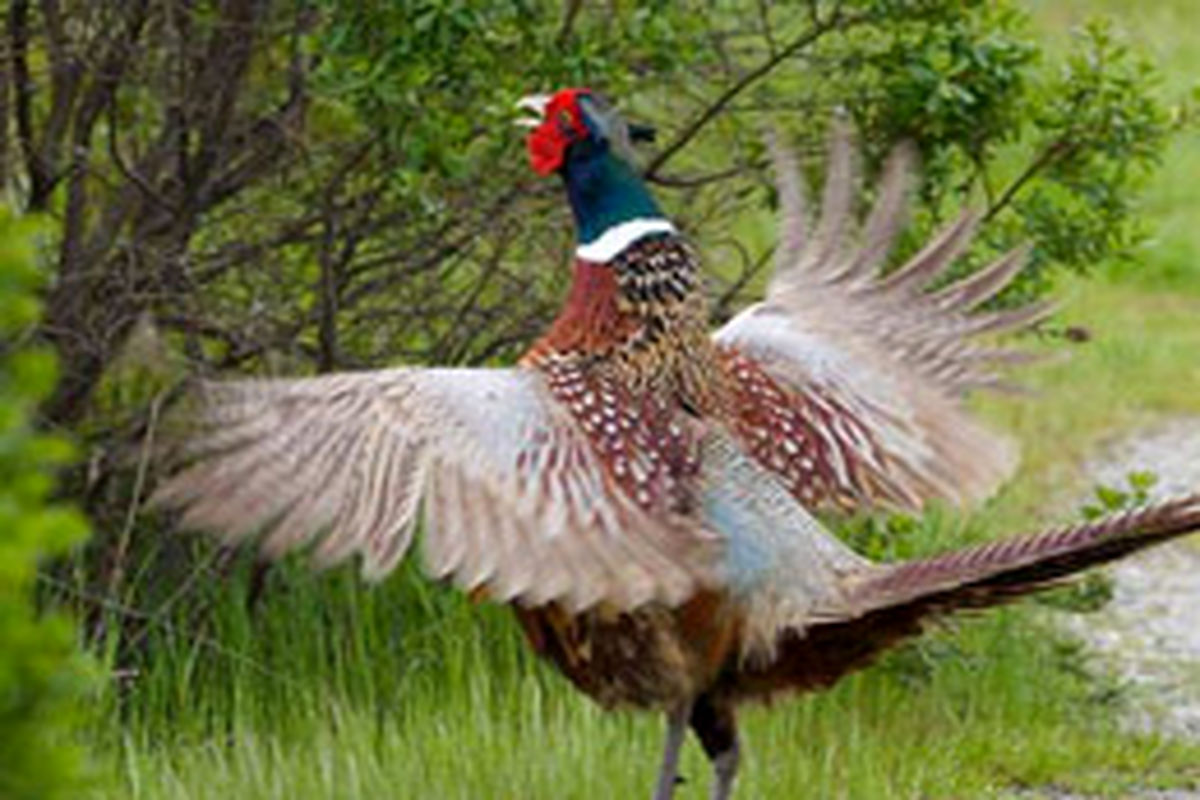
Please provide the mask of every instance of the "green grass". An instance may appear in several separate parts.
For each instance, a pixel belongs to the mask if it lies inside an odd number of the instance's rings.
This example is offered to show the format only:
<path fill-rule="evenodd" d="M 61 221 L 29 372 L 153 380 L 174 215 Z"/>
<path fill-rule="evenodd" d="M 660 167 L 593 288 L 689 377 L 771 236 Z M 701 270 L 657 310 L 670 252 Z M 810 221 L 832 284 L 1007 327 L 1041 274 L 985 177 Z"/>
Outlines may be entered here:
<path fill-rule="evenodd" d="M 474 607 L 453 593 L 430 590 L 409 574 L 383 592 L 362 592 L 344 575 L 312 581 L 299 569 L 284 569 L 265 609 L 248 615 L 235 586 L 213 629 L 154 637 L 154 669 L 137 683 L 138 694 L 109 743 L 118 758 L 113 796 L 150 798 L 441 797 L 581 798 L 644 794 L 654 774 L 661 723 L 648 715 L 602 714 L 529 656 L 502 612 Z M 1193 748 L 1124 737 L 1113 726 L 1120 695 L 1080 673 L 1078 655 L 1031 620 L 1026 610 L 1012 609 L 972 621 L 893 655 L 881 668 L 853 677 L 826 694 L 745 714 L 745 734 L 749 751 L 743 789 L 746 797 L 795 796 L 804 787 L 816 797 L 987 797 L 1018 784 L 1059 783 L 1112 790 L 1133 784 L 1167 785 L 1186 778 L 1199 753 Z M 917 549 L 967 533 L 948 516 L 919 531 Z M 697 748 L 689 747 L 684 769 L 694 780 L 681 797 L 702 797 L 706 769 Z"/>
<path fill-rule="evenodd" d="M 260 607 L 245 610 L 245 574 L 208 584 L 190 603 L 211 608 L 203 626 L 153 627 L 144 643 L 145 662 L 119 703 L 114 691 L 95 733 L 100 753 L 108 759 L 97 797 L 168 798 L 597 798 L 645 796 L 656 769 L 662 722 L 649 715 L 603 714 L 528 653 L 504 610 L 475 606 L 456 594 L 426 585 L 411 569 L 379 589 L 366 589 L 345 573 L 314 578 L 291 564 L 276 573 Z M 1020 787 L 1057 785 L 1119 798 L 1137 786 L 1200 785 L 1200 746 L 1125 735 L 1116 723 L 1124 697 L 1116 686 L 1084 672 L 1079 654 L 1044 627 L 1043 615 L 1023 606 L 956 623 L 821 695 L 744 713 L 747 758 L 739 787 L 742 797 L 889 798 L 979 798 L 1012 796 Z M 1093 338 L 1083 344 L 1043 343 L 1052 359 L 1032 373 L 1033 397 L 981 400 L 982 412 L 1021 439 L 1025 459 L 1018 479 L 973 522 L 937 515 L 911 530 L 905 548 L 922 552 L 977 538 L 1014 532 L 1070 513 L 1070 500 L 1086 489 L 1083 463 L 1105 439 L 1158 418 L 1200 411 L 1200 138 L 1181 137 L 1145 202 L 1156 232 L 1133 266 L 1113 266 L 1098 281 L 1064 281 L 1062 323 L 1088 328 Z M 1056 35 L 1091 10 L 1112 11 L 1161 56 L 1176 89 L 1200 68 L 1200 42 L 1189 0 L 1157 0 L 1148 12 L 1129 0 L 1057 0 L 1032 4 L 1040 24 Z M 687 745 L 681 798 L 705 797 L 707 770 L 697 746 Z"/>
<path fill-rule="evenodd" d="M 299 569 L 284 569 L 265 609 L 248 614 L 235 587 L 213 629 L 154 637 L 154 669 L 136 683 L 138 696 L 107 740 L 116 759 L 113 797 L 260 798 L 323 797 L 498 797 L 533 798 L 642 796 L 653 777 L 661 722 L 647 715 L 603 714 L 530 657 L 502 612 L 472 606 L 452 593 L 429 589 L 409 573 L 383 592 L 363 592 L 345 574 L 312 581 Z M 1044 630 L 1025 609 L 1011 609 L 967 622 L 890 657 L 881 667 L 843 682 L 833 692 L 745 714 L 748 755 L 743 790 L 747 797 L 796 796 L 803 788 L 816 797 L 999 797 L 1012 785 L 1056 783 L 1120 794 L 1129 785 L 1168 785 L 1195 777 L 1198 749 L 1121 735 L 1114 726 L 1121 695 L 1080 672 L 1078 654 Z M 917 550 L 969 533 L 947 516 L 918 531 Z M 697 748 L 689 747 L 683 770 L 694 780 L 681 797 L 701 797 L 706 770 Z"/>
<path fill-rule="evenodd" d="M 1196 369 L 1200 345 L 1200 296 L 1138 287 L 1104 278 L 1092 281 L 1069 280 L 1058 292 L 1066 306 L 1058 318 L 1062 325 L 1087 329 L 1092 340 L 1077 345 L 1054 340 L 1043 345 L 1047 362 L 1034 370 L 1028 382 L 1033 395 L 1018 401 L 989 398 L 980 404 L 998 427 L 1016 432 L 1022 444 L 1022 466 L 1016 480 L 1005 492 L 994 510 L 1005 528 L 1045 517 L 1047 511 L 1059 512 L 1063 498 L 1078 497 L 1088 486 L 1082 468 L 1102 444 L 1158 419 L 1200 414 L 1200 369 Z"/>

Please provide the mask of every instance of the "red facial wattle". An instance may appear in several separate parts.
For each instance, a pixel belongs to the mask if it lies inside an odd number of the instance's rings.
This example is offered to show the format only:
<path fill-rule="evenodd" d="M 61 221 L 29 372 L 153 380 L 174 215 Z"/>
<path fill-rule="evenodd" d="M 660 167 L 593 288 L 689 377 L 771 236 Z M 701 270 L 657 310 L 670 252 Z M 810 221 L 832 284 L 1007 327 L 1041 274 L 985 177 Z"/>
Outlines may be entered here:
<path fill-rule="evenodd" d="M 554 94 L 546 106 L 543 121 L 531 131 L 527 139 L 527 146 L 532 167 L 539 174 L 548 175 L 560 169 L 564 162 L 567 150 L 571 144 L 586 137 L 588 132 L 578 100 L 580 96 L 591 93 L 586 89 L 565 89 Z"/>

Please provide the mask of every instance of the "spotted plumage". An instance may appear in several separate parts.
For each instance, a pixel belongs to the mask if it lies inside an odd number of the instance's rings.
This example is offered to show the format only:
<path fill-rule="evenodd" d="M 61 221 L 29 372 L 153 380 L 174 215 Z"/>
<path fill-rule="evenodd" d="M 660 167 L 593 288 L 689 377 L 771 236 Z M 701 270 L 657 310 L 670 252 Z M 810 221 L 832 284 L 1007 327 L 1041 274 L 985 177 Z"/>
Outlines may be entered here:
<path fill-rule="evenodd" d="M 807 507 L 849 510 L 868 504 L 873 496 L 865 469 L 868 465 L 879 468 L 879 452 L 870 430 L 848 410 L 819 386 L 812 386 L 805 392 L 796 391 L 775 380 L 754 360 L 735 350 L 725 350 L 723 366 L 732 377 L 736 415 L 734 427 L 750 455 L 779 478 L 793 495 Z"/>
<path fill-rule="evenodd" d="M 977 219 L 967 213 L 894 271 L 880 272 L 903 219 L 910 155 L 902 147 L 885 167 L 875 206 L 860 229 L 854 215 L 853 150 L 846 135 L 835 137 L 819 217 L 812 227 L 793 157 L 775 146 L 783 217 L 774 275 L 763 300 L 711 332 L 696 253 L 659 209 L 631 162 L 629 128 L 590 91 L 570 90 L 525 102 L 538 113 L 528 145 L 534 170 L 562 178 L 579 233 L 573 284 L 560 315 L 515 367 L 506 369 L 403 368 L 311 378 L 207 384 L 187 413 L 200 428 L 181 451 L 189 465 L 158 488 L 158 503 L 183 509 L 182 524 L 221 532 L 229 542 L 258 537 L 270 555 L 308 548 L 322 565 L 360 556 L 370 576 L 385 576 L 409 550 L 419 527 L 428 571 L 482 598 L 511 604 L 531 644 L 581 690 L 602 704 L 664 711 L 670 725 L 654 797 L 664 800 L 674 792 L 681 738 L 689 725 L 713 763 L 713 798 L 729 798 L 738 766 L 737 704 L 828 686 L 940 614 L 1001 603 L 1085 568 L 1200 527 L 1200 495 L 1112 520 L 896 565 L 871 563 L 833 536 L 811 513 L 886 507 L 917 510 L 933 499 L 965 507 L 987 496 L 1012 470 L 1016 455 L 1006 441 L 971 418 L 961 402 L 966 391 L 1003 382 L 996 369 L 1014 356 L 977 339 L 1027 326 L 1050 311 L 1042 305 L 997 312 L 977 310 L 1021 268 L 1021 250 L 959 281 L 930 292 L 966 247 Z"/>
<path fill-rule="evenodd" d="M 699 470 L 698 432 L 693 422 L 669 401 L 665 392 L 636 392 L 608 370 L 586 369 L 567 360 L 546 359 L 542 362 L 550 391 L 573 416 L 592 444 L 595 452 L 603 459 L 615 484 L 646 511 L 670 510 L 686 514 L 694 503 L 694 482 Z"/>
<path fill-rule="evenodd" d="M 650 318 L 657 318 L 687 306 L 686 302 L 697 288 L 698 278 L 698 259 L 690 246 L 677 235 L 659 234 L 635 241 L 608 264 L 616 275 L 622 297 L 635 313 Z"/>

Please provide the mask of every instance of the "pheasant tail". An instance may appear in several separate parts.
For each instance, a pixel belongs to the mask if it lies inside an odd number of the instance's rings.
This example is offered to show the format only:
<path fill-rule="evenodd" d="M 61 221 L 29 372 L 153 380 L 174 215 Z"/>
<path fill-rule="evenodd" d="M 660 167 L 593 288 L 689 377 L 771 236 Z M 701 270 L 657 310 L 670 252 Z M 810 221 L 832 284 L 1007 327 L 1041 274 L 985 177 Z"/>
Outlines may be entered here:
<path fill-rule="evenodd" d="M 1011 538 L 891 566 L 873 567 L 849 594 L 857 610 L 854 615 L 809 626 L 789 627 L 778 638 L 775 659 L 763 664 L 747 663 L 732 694 L 745 699 L 765 699 L 787 691 L 807 691 L 829 686 L 848 673 L 864 667 L 901 640 L 917 636 L 932 617 L 956 611 L 994 606 L 1048 587 L 1077 572 L 1188 533 L 1200 531 L 1200 494 L 1086 524 L 1026 536 Z"/>
<path fill-rule="evenodd" d="M 867 609 L 880 609 L 915 603 L 936 612 L 991 606 L 1042 589 L 1079 571 L 1120 558 L 1147 547 L 1200 530 L 1200 493 L 1188 497 L 1084 524 L 1057 529 L 1034 535 L 1004 539 L 922 560 L 906 562 L 877 575 L 861 585 L 857 596 Z"/>

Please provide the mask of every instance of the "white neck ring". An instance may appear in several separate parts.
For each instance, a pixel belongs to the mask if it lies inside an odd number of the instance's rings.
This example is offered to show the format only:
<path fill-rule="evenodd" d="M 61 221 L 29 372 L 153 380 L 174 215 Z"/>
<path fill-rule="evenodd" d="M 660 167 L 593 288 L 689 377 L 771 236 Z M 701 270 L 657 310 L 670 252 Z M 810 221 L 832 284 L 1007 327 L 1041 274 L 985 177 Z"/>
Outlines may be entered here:
<path fill-rule="evenodd" d="M 576 256 L 581 260 L 596 263 L 605 263 L 612 260 L 628 247 L 640 239 L 651 234 L 676 233 L 676 229 L 672 223 L 667 220 L 659 218 L 636 218 L 618 224 L 604 231 L 602 235 L 591 242 L 579 245 L 576 249 Z"/>

